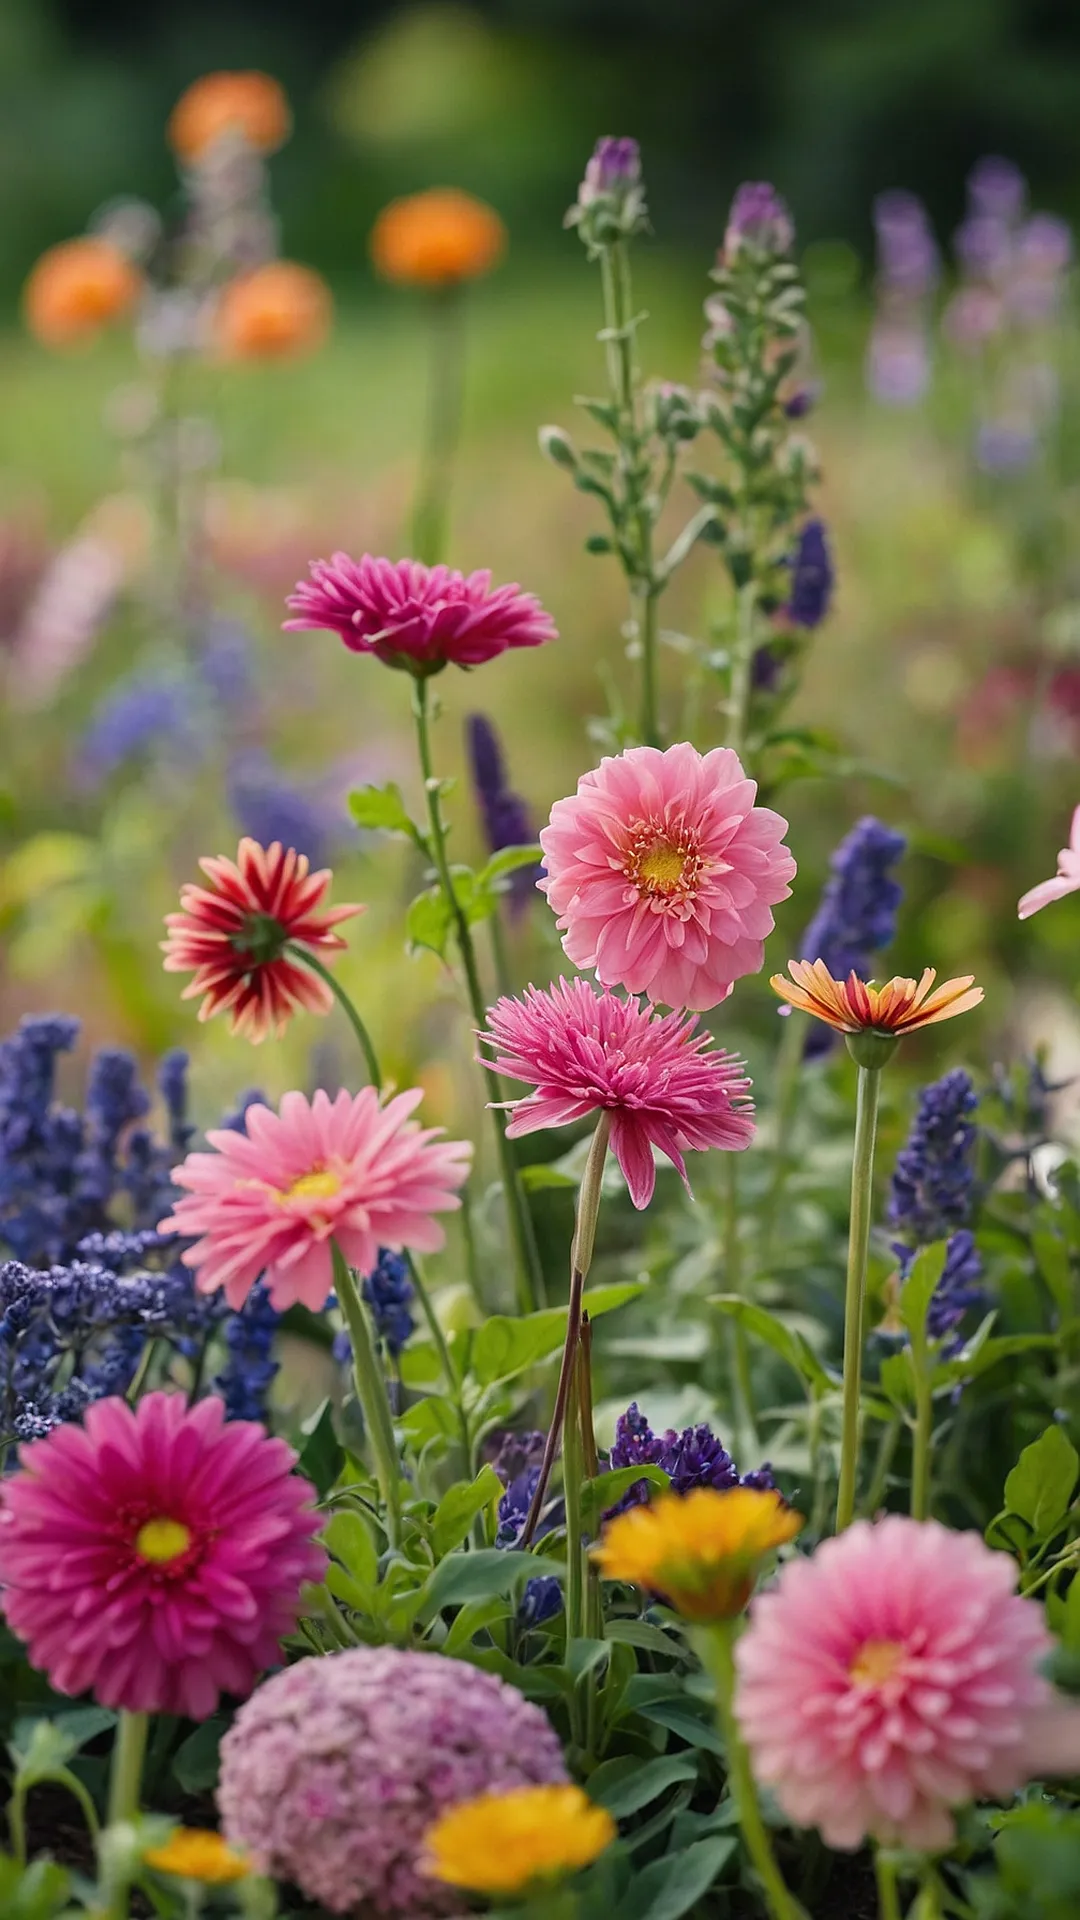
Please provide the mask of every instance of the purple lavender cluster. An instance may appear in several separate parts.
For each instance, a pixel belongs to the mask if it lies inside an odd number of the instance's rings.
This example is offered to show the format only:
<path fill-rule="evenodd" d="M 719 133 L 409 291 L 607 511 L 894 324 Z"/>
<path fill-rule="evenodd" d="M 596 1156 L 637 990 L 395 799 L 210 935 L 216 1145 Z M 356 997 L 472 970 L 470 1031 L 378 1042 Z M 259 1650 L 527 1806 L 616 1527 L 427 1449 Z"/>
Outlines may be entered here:
<path fill-rule="evenodd" d="M 902 889 L 890 871 L 906 852 L 906 838 L 870 815 L 860 819 L 831 856 L 830 873 L 817 910 L 802 939 L 800 957 L 807 960 L 823 960 L 834 977 L 844 979 L 853 971 L 863 980 L 873 976 L 873 956 L 888 947 L 895 937 L 897 912 L 902 899 Z M 819 1057 L 829 1052 L 835 1042 L 829 1029 L 819 1022 L 813 1022 L 805 1044 L 808 1055 Z"/>
<path fill-rule="evenodd" d="M 981 1258 L 969 1225 L 975 1208 L 975 1155 L 979 1131 L 972 1119 L 979 1103 L 969 1074 L 958 1068 L 922 1089 L 908 1140 L 898 1156 L 893 1175 L 888 1212 L 889 1225 L 898 1236 L 895 1248 L 900 1260 L 900 1277 L 906 1277 L 918 1248 L 947 1240 L 945 1267 L 930 1304 L 927 1323 L 931 1337 L 960 1346 L 959 1329 L 967 1313 L 986 1302 Z"/>
<path fill-rule="evenodd" d="M 608 1459 L 611 1471 L 647 1465 L 659 1467 L 668 1479 L 671 1492 L 682 1495 L 700 1486 L 722 1491 L 738 1485 L 774 1491 L 776 1484 L 768 1463 L 742 1477 L 729 1452 L 705 1422 L 677 1432 L 672 1428 L 656 1435 L 635 1400 L 617 1421 L 615 1440 Z M 649 1479 L 633 1483 L 604 1518 L 648 1501 L 653 1490 Z"/>
<path fill-rule="evenodd" d="M 872 392 L 885 404 L 900 407 L 915 405 L 928 391 L 931 377 L 931 304 L 940 274 L 940 256 L 925 208 L 915 195 L 897 189 L 876 197 L 873 212 L 877 251 L 876 308 L 867 354 L 867 381 Z"/>
<path fill-rule="evenodd" d="M 517 1550 L 539 1481 L 546 1436 L 539 1430 L 519 1435 L 509 1432 L 496 1435 L 490 1451 L 490 1462 L 505 1490 L 498 1504 L 495 1546 L 504 1550 Z M 539 1626 L 556 1615 L 562 1608 L 562 1587 L 556 1576 L 538 1576 L 526 1583 L 518 1608 L 517 1623 L 523 1629 Z M 564 1521 L 563 1502 L 550 1500 L 542 1512 L 536 1538 L 541 1539 Z"/>
<path fill-rule="evenodd" d="M 467 746 L 473 785 L 488 850 L 493 854 L 514 846 L 528 846 L 536 837 L 526 801 L 510 787 L 501 743 L 495 728 L 485 716 L 473 713 L 466 721 Z M 520 914 L 535 896 L 535 886 L 541 870 L 539 864 L 516 870 L 508 879 L 508 897 L 511 913 Z"/>

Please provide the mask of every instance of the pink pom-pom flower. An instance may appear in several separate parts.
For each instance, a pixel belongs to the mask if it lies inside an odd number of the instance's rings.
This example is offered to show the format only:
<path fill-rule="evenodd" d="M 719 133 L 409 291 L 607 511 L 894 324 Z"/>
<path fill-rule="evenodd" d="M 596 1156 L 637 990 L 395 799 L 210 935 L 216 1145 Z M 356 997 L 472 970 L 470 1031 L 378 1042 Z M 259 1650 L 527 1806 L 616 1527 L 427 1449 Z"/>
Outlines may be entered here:
<path fill-rule="evenodd" d="M 595 970 L 600 982 L 675 1008 L 705 1011 L 722 1002 L 736 979 L 762 968 L 765 938 L 774 926 L 771 907 L 788 896 L 797 865 L 782 841 L 788 823 L 772 810 L 754 805 L 756 789 L 733 750 L 720 748 L 702 755 L 685 741 L 662 751 L 649 747 L 631 748 L 583 776 L 574 796 L 556 802 L 540 839 L 546 875 L 538 883 L 556 914 L 566 954 L 577 967 Z"/>
<path fill-rule="evenodd" d="M 311 580 L 299 583 L 287 602 L 293 617 L 284 623 L 285 630 L 329 630 L 337 633 L 349 648 L 423 677 L 451 664 L 466 668 L 483 664 L 507 650 L 541 645 L 558 637 L 553 622 L 538 600 L 514 584 L 493 589 L 489 570 L 464 575 L 441 564 L 431 568 L 411 558 L 396 562 L 365 555 L 357 562 L 341 551 L 328 560 L 310 562 Z"/>
<path fill-rule="evenodd" d="M 371 1086 L 354 1096 L 343 1090 L 332 1100 L 320 1089 L 311 1102 L 297 1090 L 284 1095 L 279 1114 L 260 1104 L 247 1109 L 244 1133 L 225 1128 L 206 1135 L 211 1153 L 193 1152 L 171 1175 L 186 1190 L 159 1230 L 197 1238 L 181 1257 L 197 1271 L 200 1292 L 223 1288 L 230 1306 L 239 1308 L 264 1269 L 272 1304 L 280 1311 L 297 1302 L 317 1311 L 324 1305 L 333 1285 L 331 1241 L 335 1241 L 348 1264 L 365 1276 L 375 1268 L 380 1249 L 438 1251 L 446 1237 L 433 1215 L 460 1207 L 456 1191 L 468 1176 L 470 1143 L 441 1140 L 440 1129 L 422 1129 L 409 1118 L 423 1097 L 421 1090 L 404 1091 L 382 1104 Z"/>
<path fill-rule="evenodd" d="M 685 1181 L 684 1151 L 716 1147 L 737 1151 L 748 1147 L 755 1133 L 744 1062 L 725 1052 L 711 1049 L 711 1036 L 691 1017 L 672 1013 L 663 1016 L 634 1000 L 624 1001 L 577 978 L 558 982 L 545 992 L 530 986 L 520 1000 L 503 998 L 488 1012 L 489 1030 L 479 1037 L 495 1050 L 483 1063 L 496 1073 L 532 1084 L 536 1091 L 511 1106 L 510 1138 L 566 1124 L 603 1109 L 611 1114 L 611 1143 L 637 1209 L 647 1206 L 655 1185 L 654 1147 L 672 1161 Z"/>
<path fill-rule="evenodd" d="M 875 1524 L 860 1521 L 812 1555 L 784 1565 L 774 1587 L 753 1602 L 750 1626 L 737 1645 L 736 1711 L 758 1780 L 769 1786 L 786 1815 L 799 1826 L 817 1826 L 830 1847 L 855 1850 L 870 1836 L 887 1845 L 933 1852 L 949 1847 L 955 1832 L 951 1810 L 982 1796 L 1006 1801 L 1030 1778 L 1080 1769 L 1080 1708 L 1065 1702 L 1038 1670 L 1052 1644 L 1038 1603 L 1015 1594 L 1017 1568 L 1009 1555 L 989 1549 L 978 1535 L 892 1514 Z"/>
<path fill-rule="evenodd" d="M 120 1397 L 91 1404 L 82 1426 L 66 1423 L 19 1450 L 20 1469 L 4 1482 L 0 1507 L 0 1583 L 6 1620 L 55 1689 L 70 1696 L 90 1692 L 105 1707 L 207 1718 L 223 1694 L 246 1696 L 263 1670 L 279 1660 L 281 1641 L 297 1624 L 301 1583 L 320 1579 L 326 1556 L 312 1540 L 321 1523 L 310 1482 L 292 1473 L 296 1454 L 254 1422 L 225 1422 L 223 1402 L 211 1395 L 190 1408 L 180 1394 L 153 1391 L 133 1409 Z"/>
<path fill-rule="evenodd" d="M 395 1916 L 407 1920 L 462 1911 L 461 1894 L 432 1880 L 424 1866 L 426 1832 L 448 1807 L 479 1795 L 568 1780 L 560 1744 L 542 1710 L 493 1674 L 439 1655 L 382 1648 L 361 1648 L 302 1661 L 269 1679 L 243 1707 L 223 1741 L 219 1802 L 228 1841 L 251 1855 L 266 1873 L 293 1882 L 332 1913 Z"/>

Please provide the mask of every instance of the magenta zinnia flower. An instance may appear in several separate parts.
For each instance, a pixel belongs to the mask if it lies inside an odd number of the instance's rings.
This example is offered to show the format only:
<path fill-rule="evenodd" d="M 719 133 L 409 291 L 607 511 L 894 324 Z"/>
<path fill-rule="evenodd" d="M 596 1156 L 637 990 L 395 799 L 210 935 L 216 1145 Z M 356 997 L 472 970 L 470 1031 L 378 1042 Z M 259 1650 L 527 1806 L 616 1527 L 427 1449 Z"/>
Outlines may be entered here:
<path fill-rule="evenodd" d="M 756 789 L 732 749 L 716 749 L 702 756 L 687 742 L 662 750 L 642 746 L 604 760 L 579 781 L 576 795 L 557 802 L 541 838 L 546 874 L 539 884 L 557 915 L 566 953 L 577 967 L 594 969 L 603 986 L 620 986 L 672 1007 L 703 1011 L 723 1001 L 736 979 L 762 968 L 764 938 L 773 928 L 772 906 L 788 896 L 797 866 L 782 840 L 788 823 L 774 811 L 754 805 Z"/>
<path fill-rule="evenodd" d="M 6 1620 L 55 1689 L 70 1696 L 89 1691 L 105 1707 L 207 1718 L 222 1695 L 246 1696 L 261 1671 L 279 1660 L 281 1641 L 297 1624 L 301 1583 L 321 1579 L 326 1557 L 312 1539 L 321 1524 L 310 1483 L 292 1472 L 296 1454 L 254 1422 L 225 1423 L 223 1402 L 211 1395 L 190 1408 L 180 1394 L 154 1391 L 132 1408 L 120 1397 L 90 1405 L 83 1425 L 64 1424 L 19 1451 L 21 1469 L 4 1482 L 0 1510 L 0 1576 Z"/>
<path fill-rule="evenodd" d="M 404 668 L 421 677 L 452 663 L 465 668 L 479 665 L 509 649 L 536 646 L 558 637 L 553 622 L 538 600 L 515 585 L 492 589 L 490 572 L 482 569 L 467 576 L 441 565 L 430 568 L 409 558 L 396 563 L 365 554 L 358 562 L 339 551 L 330 559 L 310 562 L 311 580 L 299 583 L 287 603 L 294 617 L 284 623 L 285 630 L 326 629 L 337 633 L 351 650 L 373 654 L 388 665 Z"/>
<path fill-rule="evenodd" d="M 671 1160 L 686 1181 L 684 1151 L 715 1147 L 739 1151 L 749 1146 L 755 1129 L 744 1062 L 725 1052 L 711 1050 L 711 1034 L 699 1032 L 694 1018 L 672 1013 L 662 1017 L 636 1001 L 622 1001 L 577 979 L 560 981 L 544 992 L 529 986 L 521 1000 L 503 998 L 488 1012 L 489 1031 L 479 1037 L 494 1048 L 494 1058 L 482 1062 L 495 1072 L 533 1084 L 536 1091 L 511 1106 L 510 1138 L 571 1122 L 603 1109 L 611 1113 L 611 1143 L 637 1209 L 649 1204 L 655 1184 L 654 1147 Z"/>
<path fill-rule="evenodd" d="M 352 1096 L 342 1089 L 332 1101 L 321 1089 L 310 1102 L 297 1090 L 284 1095 L 278 1115 L 262 1104 L 248 1108 L 244 1132 L 223 1129 L 207 1134 L 212 1153 L 193 1152 L 173 1173 L 175 1183 L 189 1189 L 159 1229 L 198 1239 L 181 1257 L 198 1271 L 198 1288 L 205 1293 L 223 1287 L 230 1306 L 239 1307 L 264 1269 L 272 1304 L 280 1311 L 298 1302 L 318 1311 L 332 1289 L 332 1239 L 352 1267 L 366 1276 L 375 1267 L 380 1248 L 426 1252 L 441 1248 L 445 1235 L 433 1215 L 460 1207 L 456 1192 L 467 1176 L 472 1146 L 440 1139 L 441 1129 L 422 1129 L 408 1118 L 423 1098 L 420 1089 L 401 1093 L 382 1104 L 373 1087 Z"/>
<path fill-rule="evenodd" d="M 749 1628 L 738 1644 L 736 1710 L 758 1779 L 769 1786 L 787 1817 L 800 1826 L 817 1826 L 830 1847 L 855 1850 L 867 1839 L 933 1853 L 951 1845 L 955 1827 L 950 1811 L 982 1796 L 1005 1802 L 1030 1778 L 1080 1769 L 1080 1707 L 1064 1702 L 1038 1670 L 1051 1645 L 1040 1605 L 1015 1594 L 1017 1567 L 1008 1555 L 990 1550 L 978 1535 L 892 1514 L 876 1524 L 861 1521 L 805 1558 L 784 1565 L 774 1587 L 754 1600 Z"/>

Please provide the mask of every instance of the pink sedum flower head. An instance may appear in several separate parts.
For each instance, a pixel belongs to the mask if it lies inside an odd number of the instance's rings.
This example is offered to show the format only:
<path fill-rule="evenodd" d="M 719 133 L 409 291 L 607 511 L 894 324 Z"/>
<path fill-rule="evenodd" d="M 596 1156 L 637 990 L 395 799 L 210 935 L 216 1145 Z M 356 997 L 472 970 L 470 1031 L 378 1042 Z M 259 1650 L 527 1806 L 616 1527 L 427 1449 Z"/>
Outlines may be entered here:
<path fill-rule="evenodd" d="M 243 1707 L 223 1741 L 218 1799 L 228 1842 L 253 1856 L 263 1872 L 293 1882 L 330 1912 L 417 1919 L 462 1912 L 461 1893 L 433 1881 L 424 1869 L 426 1832 L 448 1807 L 480 1795 L 568 1781 L 560 1744 L 542 1710 L 495 1676 L 453 1658 L 381 1647 L 357 1649 L 304 1660 L 269 1679 Z"/>
<path fill-rule="evenodd" d="M 828 1846 L 853 1851 L 871 1836 L 885 1845 L 934 1852 L 951 1846 L 955 1830 L 951 1810 L 982 1796 L 1006 1802 L 1030 1778 L 1080 1769 L 1080 1708 L 1063 1700 L 1037 1669 L 1052 1645 L 1039 1604 L 1015 1594 L 1017 1569 L 1010 1556 L 989 1549 L 978 1535 L 892 1514 L 876 1524 L 861 1522 L 781 1570 L 774 1588 L 754 1600 L 749 1627 L 738 1644 L 736 1711 L 758 1780 L 769 1786 L 785 1814 L 799 1826 L 817 1826 Z"/>
<path fill-rule="evenodd" d="M 1069 846 L 1058 853 L 1058 872 L 1053 878 L 1038 884 L 1023 895 L 1018 904 L 1018 918 L 1024 921 L 1046 906 L 1080 889 L 1080 805 L 1072 816 Z"/>
<path fill-rule="evenodd" d="M 481 665 L 509 649 L 538 646 L 558 637 L 553 622 L 538 600 L 515 585 L 492 588 L 490 571 L 476 571 L 466 576 L 441 565 L 431 568 L 411 559 L 394 562 L 365 554 L 358 562 L 341 552 L 310 564 L 311 580 L 299 583 L 287 603 L 294 617 L 284 623 L 285 630 L 326 629 L 337 633 L 348 647 L 424 678 L 451 663 L 464 668 Z"/>
<path fill-rule="evenodd" d="M 578 968 L 594 968 L 600 982 L 675 1008 L 705 1011 L 725 1000 L 735 980 L 763 967 L 763 941 L 774 925 L 771 907 L 788 896 L 797 865 L 782 841 L 788 822 L 770 809 L 754 806 L 756 790 L 733 750 L 719 748 L 702 755 L 685 741 L 663 751 L 643 746 L 606 759 L 579 781 L 576 796 L 556 802 L 541 838 L 546 873 L 538 883 L 558 917 L 565 953 Z"/>
<path fill-rule="evenodd" d="M 624 1001 L 577 978 L 558 982 L 545 992 L 530 986 L 520 1000 L 503 998 L 488 1012 L 489 1031 L 480 1036 L 495 1052 L 484 1064 L 496 1073 L 533 1084 L 535 1091 L 512 1106 L 509 1138 L 573 1122 L 603 1109 L 611 1113 L 611 1142 L 636 1208 L 648 1206 L 655 1186 L 654 1147 L 671 1160 L 686 1181 L 684 1152 L 715 1147 L 737 1151 L 748 1147 L 755 1133 L 744 1062 L 711 1046 L 711 1035 L 698 1031 L 694 1018 L 674 1013 L 662 1016 L 634 1000 Z"/>
<path fill-rule="evenodd" d="M 246 1696 L 262 1670 L 278 1662 L 282 1638 L 294 1629 L 300 1609 L 300 1583 L 321 1579 L 326 1555 L 312 1541 L 321 1524 L 312 1485 L 292 1472 L 296 1454 L 255 1422 L 225 1422 L 223 1402 L 211 1395 L 190 1408 L 181 1394 L 154 1391 L 133 1408 L 116 1396 L 89 1406 L 82 1426 L 67 1422 L 19 1451 L 21 1469 L 4 1481 L 0 1511 L 0 1584 L 7 1623 L 27 1644 L 30 1661 L 63 1694 L 91 1693 L 105 1707 L 207 1718 L 223 1694 Z"/>
<path fill-rule="evenodd" d="M 244 1132 L 223 1129 L 207 1134 L 213 1153 L 192 1152 L 171 1176 L 186 1192 L 159 1227 L 196 1240 L 181 1257 L 198 1271 L 197 1285 L 203 1293 L 222 1288 L 231 1307 L 240 1307 L 264 1268 L 272 1304 L 280 1311 L 298 1302 L 318 1312 L 332 1290 L 332 1239 L 350 1265 L 366 1276 L 375 1267 L 380 1247 L 429 1253 L 443 1246 L 445 1235 L 433 1215 L 458 1208 L 457 1190 L 466 1179 L 472 1150 L 468 1143 L 441 1140 L 441 1129 L 422 1129 L 409 1118 L 423 1097 L 420 1090 L 405 1091 L 382 1104 L 370 1086 L 354 1096 L 341 1090 L 332 1101 L 321 1089 L 310 1102 L 297 1090 L 283 1096 L 279 1114 L 260 1104 L 247 1109 Z"/>

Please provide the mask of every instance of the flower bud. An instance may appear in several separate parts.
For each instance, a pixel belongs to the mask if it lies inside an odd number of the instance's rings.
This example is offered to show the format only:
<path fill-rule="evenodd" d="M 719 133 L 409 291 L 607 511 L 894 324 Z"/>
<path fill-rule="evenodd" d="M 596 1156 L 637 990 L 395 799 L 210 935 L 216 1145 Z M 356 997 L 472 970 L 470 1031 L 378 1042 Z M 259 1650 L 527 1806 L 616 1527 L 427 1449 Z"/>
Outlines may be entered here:
<path fill-rule="evenodd" d="M 577 455 L 572 442 L 563 429 L 553 425 L 547 425 L 539 428 L 538 439 L 541 452 L 555 464 L 571 471 L 575 471 L 578 464 Z"/>
<path fill-rule="evenodd" d="M 643 231 L 647 218 L 638 142 L 630 137 L 604 136 L 599 140 L 587 165 L 575 203 L 566 216 L 566 224 L 577 226 L 587 247 L 593 251 Z"/>
<path fill-rule="evenodd" d="M 745 182 L 737 190 L 730 210 L 723 248 L 725 264 L 730 264 L 742 253 L 749 250 L 765 255 L 780 256 L 790 253 L 794 240 L 794 225 L 785 203 L 769 182 Z"/>
<path fill-rule="evenodd" d="M 692 441 L 700 430 L 701 422 L 694 394 L 685 386 L 669 382 L 657 384 L 649 394 L 654 429 L 662 439 Z"/>

